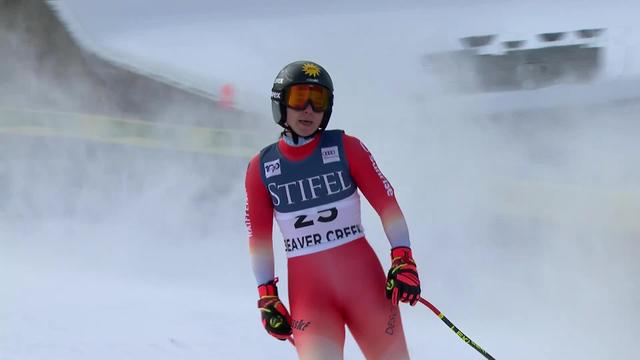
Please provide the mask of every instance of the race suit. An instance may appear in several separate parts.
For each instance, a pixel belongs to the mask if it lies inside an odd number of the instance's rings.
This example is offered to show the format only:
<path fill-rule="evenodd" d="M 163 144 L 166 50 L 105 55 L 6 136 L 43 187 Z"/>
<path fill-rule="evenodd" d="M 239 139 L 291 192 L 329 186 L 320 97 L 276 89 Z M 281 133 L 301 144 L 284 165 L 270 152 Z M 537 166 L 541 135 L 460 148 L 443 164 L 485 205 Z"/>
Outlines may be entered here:
<path fill-rule="evenodd" d="M 367 199 L 381 218 L 384 230 L 392 247 L 410 246 L 407 225 L 395 197 L 394 189 L 380 170 L 370 152 L 357 138 L 347 135 L 342 130 L 320 131 L 311 141 L 300 146 L 289 144 L 283 139 L 265 148 L 250 161 L 246 177 L 247 204 L 246 217 L 253 270 L 259 285 L 274 280 L 274 261 L 272 239 L 272 224 L 275 217 L 283 237 L 287 258 L 289 299 L 293 332 L 299 359 L 342 359 L 346 324 L 367 359 L 400 359 L 409 358 L 399 311 L 385 296 L 385 274 L 380 262 L 368 242 L 361 222 L 359 190 Z"/>

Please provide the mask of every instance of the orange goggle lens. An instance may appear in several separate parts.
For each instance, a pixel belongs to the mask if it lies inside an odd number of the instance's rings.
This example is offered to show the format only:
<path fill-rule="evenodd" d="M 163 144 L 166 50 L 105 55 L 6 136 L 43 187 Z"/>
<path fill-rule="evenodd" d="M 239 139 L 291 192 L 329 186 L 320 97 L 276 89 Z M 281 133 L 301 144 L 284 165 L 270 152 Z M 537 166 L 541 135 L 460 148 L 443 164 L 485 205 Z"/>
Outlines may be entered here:
<path fill-rule="evenodd" d="M 314 112 L 323 112 L 328 109 L 330 100 L 330 93 L 328 89 L 322 86 L 310 84 L 297 84 L 299 85 L 294 85 L 288 88 L 285 95 L 285 101 L 288 107 L 297 110 L 303 110 L 310 104 Z"/>

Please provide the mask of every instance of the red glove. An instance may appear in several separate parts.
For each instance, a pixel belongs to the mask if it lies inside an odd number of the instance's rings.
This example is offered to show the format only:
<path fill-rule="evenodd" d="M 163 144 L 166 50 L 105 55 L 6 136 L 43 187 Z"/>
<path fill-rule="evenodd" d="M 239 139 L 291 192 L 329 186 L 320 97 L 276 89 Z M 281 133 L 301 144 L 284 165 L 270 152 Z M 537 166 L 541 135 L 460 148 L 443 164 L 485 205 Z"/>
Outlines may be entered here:
<path fill-rule="evenodd" d="M 263 325 L 268 333 L 279 340 L 286 340 L 292 335 L 291 320 L 289 312 L 279 299 L 276 284 L 278 280 L 277 278 L 263 285 L 258 286 L 260 298 L 258 301 L 258 307 L 260 311 Z"/>
<path fill-rule="evenodd" d="M 391 300 L 394 305 L 398 305 L 398 301 L 407 302 L 412 306 L 416 304 L 420 297 L 420 283 L 415 262 L 412 257 L 412 250 L 408 247 L 396 247 L 391 250 L 392 265 L 388 273 L 386 285 L 386 297 Z"/>

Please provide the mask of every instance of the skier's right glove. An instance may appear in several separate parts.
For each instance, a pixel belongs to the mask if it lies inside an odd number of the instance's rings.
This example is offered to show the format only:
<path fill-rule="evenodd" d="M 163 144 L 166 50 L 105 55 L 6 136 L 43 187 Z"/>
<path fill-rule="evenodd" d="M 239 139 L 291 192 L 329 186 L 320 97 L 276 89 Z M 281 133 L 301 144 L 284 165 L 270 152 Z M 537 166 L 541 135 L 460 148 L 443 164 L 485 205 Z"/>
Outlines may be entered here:
<path fill-rule="evenodd" d="M 274 337 L 280 340 L 286 340 L 292 335 L 291 320 L 289 312 L 279 299 L 276 284 L 278 280 L 277 278 L 263 285 L 258 286 L 260 298 L 258 301 L 258 307 L 260 311 L 263 325 L 267 332 Z"/>

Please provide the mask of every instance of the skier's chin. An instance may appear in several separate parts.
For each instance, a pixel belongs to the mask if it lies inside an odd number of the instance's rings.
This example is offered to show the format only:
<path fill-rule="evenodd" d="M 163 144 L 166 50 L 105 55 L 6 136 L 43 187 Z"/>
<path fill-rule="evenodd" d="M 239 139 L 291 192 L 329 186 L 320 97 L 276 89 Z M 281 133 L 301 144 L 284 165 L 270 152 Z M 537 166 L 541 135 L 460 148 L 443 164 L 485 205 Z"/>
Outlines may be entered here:
<path fill-rule="evenodd" d="M 313 133 L 316 131 L 315 130 L 311 131 L 302 131 L 298 134 L 303 137 L 307 137 L 313 135 Z"/>
<path fill-rule="evenodd" d="M 296 132 L 299 136 L 304 137 L 310 136 L 316 132 L 318 128 L 317 126 L 299 126 Z"/>

